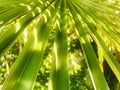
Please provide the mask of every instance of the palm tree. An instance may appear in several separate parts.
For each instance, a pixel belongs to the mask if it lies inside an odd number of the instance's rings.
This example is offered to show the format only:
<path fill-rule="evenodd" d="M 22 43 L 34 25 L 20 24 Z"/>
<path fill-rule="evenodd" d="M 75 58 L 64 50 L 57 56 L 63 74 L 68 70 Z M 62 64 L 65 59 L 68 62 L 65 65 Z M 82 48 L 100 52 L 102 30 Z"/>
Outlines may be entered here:
<path fill-rule="evenodd" d="M 120 83 L 120 65 L 118 61 L 109 49 L 112 44 L 118 52 L 120 49 L 120 33 L 119 28 L 120 30 L 119 15 L 120 9 L 118 5 L 114 5 L 115 1 L 110 3 L 105 0 L 16 0 L 0 0 L 0 33 L 1 31 L 0 40 L 0 56 L 3 56 L 5 52 L 11 48 L 11 47 L 21 35 L 27 29 L 30 35 L 28 40 L 13 66 L 12 67 L 9 75 L 5 81 L 3 86 L 3 90 L 29 90 L 33 89 L 34 83 L 44 54 L 49 36 L 52 31 L 54 31 L 54 55 L 52 56 L 56 58 L 52 61 L 51 72 L 49 83 L 49 90 L 69 90 L 69 59 L 68 55 L 69 53 L 67 45 L 68 45 L 67 40 L 68 35 L 68 31 L 71 31 L 71 26 L 74 30 L 74 33 L 76 33 L 81 45 L 82 49 L 88 68 L 91 79 L 95 90 L 109 90 L 109 87 L 106 81 L 101 68 L 100 69 L 100 64 L 104 59 L 112 70 L 116 77 Z M 98 48 L 98 56 L 95 52 L 91 43 L 93 40 Z"/>

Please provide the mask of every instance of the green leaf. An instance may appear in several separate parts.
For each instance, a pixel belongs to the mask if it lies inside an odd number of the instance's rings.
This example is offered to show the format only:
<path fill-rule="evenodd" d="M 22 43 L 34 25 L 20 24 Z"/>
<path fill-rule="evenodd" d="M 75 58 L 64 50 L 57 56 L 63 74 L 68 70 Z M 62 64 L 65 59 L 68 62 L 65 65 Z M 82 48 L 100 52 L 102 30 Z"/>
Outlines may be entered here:
<path fill-rule="evenodd" d="M 4 84 L 3 89 L 3 90 L 7 90 L 9 88 L 11 90 L 32 90 L 34 84 L 39 68 L 41 64 L 41 61 L 43 57 L 46 46 L 50 31 L 51 31 L 51 26 L 48 24 L 53 21 L 54 18 L 47 19 L 50 17 L 47 11 L 46 12 L 45 10 L 44 15 L 42 15 L 39 22 L 37 23 L 35 24 L 37 24 L 34 30 L 33 31 L 33 37 L 32 35 L 28 42 L 25 46 L 21 54 L 20 54 L 12 68 L 10 73 Z M 55 16 L 57 12 L 56 9 L 52 15 Z M 53 9 L 51 5 L 48 10 L 51 9 L 49 10 Z M 49 22 L 46 23 L 46 19 L 48 20 L 47 21 Z M 46 16 L 46 18 L 44 16 L 45 14 Z"/>
<path fill-rule="evenodd" d="M 101 90 L 101 89 L 105 90 L 109 90 L 109 88 L 105 79 L 100 69 L 98 61 L 94 51 L 91 44 L 90 43 L 89 38 L 88 40 L 87 33 L 86 34 L 85 30 L 82 25 L 82 24 L 79 19 L 75 10 L 73 7 L 72 2 L 68 2 L 69 4 L 69 8 L 71 13 L 74 17 L 73 18 L 75 22 L 75 25 L 77 29 L 77 33 L 78 31 L 80 38 L 80 42 L 84 53 L 84 57 L 85 56 L 88 67 L 92 82 L 93 82 L 94 89 L 96 89 Z"/>
<path fill-rule="evenodd" d="M 12 70 L 11 68 L 11 72 L 10 74 L 6 80 L 3 87 L 3 90 L 7 90 L 9 88 L 11 90 L 31 90 L 33 87 L 35 79 L 41 63 L 40 63 L 42 59 L 45 49 L 47 41 L 49 35 L 50 29 L 48 26 L 47 28 L 45 24 L 42 24 L 39 28 L 39 22 L 38 25 L 34 31 L 34 37 L 31 37 L 31 38 L 28 42 L 24 48 L 24 49 L 18 58 L 13 66 Z M 44 28 L 44 32 L 40 33 L 42 30 L 43 32 L 43 28 Z M 39 32 L 39 36 L 37 35 Z M 36 32 L 38 33 L 35 33 Z M 31 67 L 32 66 L 34 67 Z"/>
<path fill-rule="evenodd" d="M 51 77 L 50 80 L 49 90 L 69 90 L 69 63 L 68 56 L 67 41 L 67 27 L 66 14 L 65 16 L 66 12 L 66 2 L 65 0 L 63 1 L 61 0 L 61 11 L 60 13 L 61 17 L 57 20 L 61 20 L 58 22 L 61 22 L 57 25 L 56 30 L 55 41 L 54 46 L 55 58 L 56 58 L 52 63 Z"/>
<path fill-rule="evenodd" d="M 28 12 L 22 19 L 21 17 L 15 25 L 13 22 L 12 27 L 10 24 L 8 27 L 2 28 L 4 29 L 2 30 L 7 29 L 9 30 L 5 30 L 7 31 L 1 35 L 0 38 L 0 46 L 1 44 L 0 51 L 0 56 L 2 56 L 6 50 L 7 50 L 14 44 L 16 40 L 21 34 L 30 23 L 34 23 L 32 21 L 37 19 L 38 16 L 39 18 L 40 13 L 45 12 L 43 11 L 47 9 L 45 8 L 48 8 L 48 6 L 46 7 L 45 5 L 41 5 L 43 6 L 40 6 L 32 10 L 32 12 Z M 38 8 L 42 10 L 42 12 L 39 12 Z M 36 16 L 33 16 L 33 12 L 34 14 Z"/>

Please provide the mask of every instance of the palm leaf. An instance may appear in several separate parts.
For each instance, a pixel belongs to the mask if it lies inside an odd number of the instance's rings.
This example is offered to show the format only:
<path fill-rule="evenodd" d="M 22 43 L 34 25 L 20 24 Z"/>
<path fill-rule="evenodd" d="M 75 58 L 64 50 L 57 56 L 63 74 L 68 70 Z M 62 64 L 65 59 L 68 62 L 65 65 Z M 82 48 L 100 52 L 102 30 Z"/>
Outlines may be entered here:
<path fill-rule="evenodd" d="M 115 74 L 119 81 L 119 76 L 120 76 L 120 65 L 117 60 L 115 60 L 114 56 L 109 51 L 105 44 L 104 44 L 103 40 L 101 39 L 100 36 L 96 33 L 96 29 L 94 28 L 93 24 L 90 23 L 90 21 L 88 21 L 86 17 L 84 17 L 84 13 L 83 16 L 81 14 L 82 17 L 85 22 L 87 24 L 90 30 L 90 35 L 92 35 L 98 45 L 102 46 L 100 48 L 102 48 L 104 56 L 106 59 L 108 63 L 111 66 L 111 68 Z M 115 37 L 111 39 L 114 39 L 114 38 L 118 40 L 117 43 L 119 40 L 120 39 L 119 36 L 118 36 L 115 34 Z M 109 29 L 109 32 L 111 32 L 111 35 L 112 35 L 112 32 L 111 29 Z M 118 37 L 116 38 L 116 37 Z M 116 70 L 116 69 L 118 69 Z M 91 33 L 92 32 L 92 33 Z M 114 32 L 113 32 L 114 33 Z M 109 33 L 110 34 L 110 33 Z M 118 39 L 117 38 L 118 38 Z M 99 42 L 99 43 L 98 42 Z"/>
<path fill-rule="evenodd" d="M 23 52 L 18 58 L 13 67 L 11 71 L 11 73 L 7 79 L 4 84 L 3 89 L 4 90 L 8 89 L 8 88 L 12 90 L 15 89 L 24 90 L 22 89 L 28 90 L 32 88 L 34 84 L 34 81 L 37 75 L 37 73 L 39 69 L 41 63 L 40 63 L 43 56 L 43 54 L 45 50 L 46 44 L 48 39 L 49 33 L 51 29 L 49 23 L 52 22 L 53 18 L 48 19 L 48 21 L 49 22 L 45 23 L 46 22 L 46 18 L 43 16 L 46 15 L 46 17 L 50 17 L 49 16 L 48 12 L 43 12 L 45 13 L 41 16 L 40 20 L 41 19 L 36 26 L 35 30 L 33 32 L 34 34 L 33 35 L 24 48 L 25 48 Z M 55 9 L 54 12 L 52 14 L 54 17 L 56 11 Z M 53 9 L 53 7 L 49 7 L 48 10 Z M 32 68 L 33 71 L 31 73 L 30 68 Z M 37 67 L 32 67 L 30 67 L 34 65 Z M 28 74 L 33 73 L 30 75 Z M 13 82 L 10 84 L 8 83 Z M 30 46 L 31 48 L 31 49 L 29 48 Z M 29 86 L 28 84 L 29 81 Z M 26 55 L 27 53 L 27 57 Z M 24 68 L 21 68 L 22 67 Z"/>
<path fill-rule="evenodd" d="M 18 57 L 16 61 L 12 67 L 10 73 L 8 77 L 5 81 L 3 86 L 3 90 L 30 90 L 32 89 L 42 60 L 46 47 L 50 32 L 55 30 L 55 40 L 54 44 L 55 48 L 55 59 L 52 63 L 49 90 L 69 90 L 69 73 L 68 69 L 69 67 L 67 43 L 67 35 L 68 23 L 67 21 L 69 16 L 72 21 L 73 25 L 72 27 L 75 27 L 75 33 L 77 33 L 86 61 L 93 84 L 95 90 L 109 90 L 109 88 L 101 70 L 100 67 L 97 56 L 95 53 L 91 44 L 90 37 L 95 41 L 98 47 L 100 47 L 98 56 L 101 61 L 104 57 L 107 62 L 117 78 L 120 83 L 120 65 L 118 62 L 109 50 L 103 39 L 106 37 L 109 38 L 109 41 L 114 44 L 118 52 L 120 48 L 120 30 L 119 32 L 120 27 L 120 23 L 119 15 L 114 12 L 120 12 L 120 8 L 111 4 L 104 2 L 93 0 L 74 0 L 76 1 L 70 0 L 17 0 L 19 1 L 13 0 L 0 0 L 0 31 L 4 32 L 0 34 L 0 58 L 8 50 L 12 47 L 15 42 L 25 29 L 31 28 L 31 35 L 22 52 Z M 100 50 L 103 53 L 100 57 Z"/>
<path fill-rule="evenodd" d="M 97 61 L 97 58 L 90 43 L 88 38 L 87 37 L 86 31 L 85 33 L 83 26 L 82 28 L 81 23 L 79 20 L 79 18 L 78 18 L 76 13 L 72 6 L 71 5 L 70 11 L 71 9 L 71 12 L 75 18 L 73 18 L 75 22 L 76 27 L 80 36 L 81 36 L 80 39 L 81 45 L 83 49 L 86 59 L 88 64 L 89 70 L 91 77 L 91 78 L 93 81 L 94 88 L 99 89 L 109 90 L 109 89 L 102 73 L 100 69 L 99 65 Z M 98 74 L 96 76 L 96 73 L 100 73 Z M 98 78 L 101 77 L 100 79 Z"/>
<path fill-rule="evenodd" d="M 58 17 L 58 19 L 60 23 L 59 22 L 56 29 L 55 42 L 54 48 L 55 50 L 55 58 L 56 58 L 54 62 L 53 63 L 53 70 L 50 72 L 52 72 L 51 75 L 50 87 L 48 88 L 51 90 L 69 90 L 69 66 L 68 68 L 69 63 L 68 56 L 67 41 L 67 26 L 66 11 L 66 1 L 61 1 L 62 5 L 61 6 L 61 11 L 60 13 L 61 17 Z"/>

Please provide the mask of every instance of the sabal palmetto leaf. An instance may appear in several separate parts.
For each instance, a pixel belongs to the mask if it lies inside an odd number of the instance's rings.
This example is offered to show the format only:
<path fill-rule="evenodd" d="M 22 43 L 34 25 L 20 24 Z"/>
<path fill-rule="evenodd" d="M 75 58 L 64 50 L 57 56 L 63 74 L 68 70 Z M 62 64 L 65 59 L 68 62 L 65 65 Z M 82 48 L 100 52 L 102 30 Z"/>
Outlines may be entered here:
<path fill-rule="evenodd" d="M 100 68 L 98 60 L 96 55 L 91 44 L 90 38 L 92 38 L 96 43 L 98 47 L 100 47 L 104 57 L 109 65 L 113 71 L 119 82 L 120 82 L 120 65 L 108 49 L 108 48 L 103 39 L 102 35 L 108 38 L 111 43 L 113 43 L 118 51 L 120 50 L 120 30 L 119 32 L 120 26 L 120 21 L 119 17 L 120 8 L 108 3 L 95 0 L 39 0 L 0 0 L 0 30 L 4 32 L 0 36 L 0 57 L 14 44 L 17 39 L 22 33 L 22 32 L 33 24 L 31 28 L 31 35 L 22 52 L 18 57 L 12 68 L 10 73 L 3 86 L 3 90 L 29 90 L 33 88 L 34 82 L 37 75 L 46 46 L 49 34 L 53 30 L 55 30 L 55 53 L 56 61 L 53 60 L 53 64 L 51 69 L 51 73 L 50 84 L 51 85 L 49 89 L 56 90 L 69 90 L 69 77 L 68 68 L 69 64 L 68 62 L 67 39 L 67 27 L 68 13 L 72 22 L 75 29 L 75 33 L 77 33 L 81 44 L 84 55 L 85 56 L 89 71 L 95 90 L 110 90 Z"/>

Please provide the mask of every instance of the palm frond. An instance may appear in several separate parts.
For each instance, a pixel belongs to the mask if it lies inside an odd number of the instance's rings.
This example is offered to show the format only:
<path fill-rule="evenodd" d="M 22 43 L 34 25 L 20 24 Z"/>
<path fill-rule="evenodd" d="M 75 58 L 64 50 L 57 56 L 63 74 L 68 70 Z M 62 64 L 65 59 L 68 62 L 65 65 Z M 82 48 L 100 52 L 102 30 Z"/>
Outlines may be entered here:
<path fill-rule="evenodd" d="M 31 34 L 22 52 L 18 57 L 11 69 L 11 71 L 3 86 L 3 90 L 17 90 L 15 89 L 22 90 L 32 90 L 40 65 L 41 67 L 41 62 L 45 51 L 48 39 L 51 31 L 55 31 L 54 38 L 55 36 L 54 44 L 55 50 L 55 60 L 53 60 L 51 68 L 50 85 L 49 90 L 69 90 L 69 64 L 67 38 L 68 21 L 66 20 L 72 19 L 70 20 L 73 24 L 72 28 L 75 27 L 74 33 L 77 33 L 86 61 L 93 84 L 95 90 L 110 90 L 105 79 L 102 71 L 100 68 L 99 60 L 105 59 L 114 73 L 120 83 L 120 65 L 114 56 L 109 50 L 109 48 L 103 38 L 108 38 L 109 42 L 113 44 L 118 51 L 120 51 L 120 30 L 119 32 L 120 26 L 120 15 L 119 17 L 120 8 L 117 6 L 112 6 L 114 5 L 109 3 L 93 0 L 74 0 L 76 1 L 70 0 L 17 0 L 19 1 L 13 0 L 0 0 L 0 32 L 2 32 L 0 36 L 0 58 L 8 50 L 12 47 L 15 42 L 21 35 L 26 29 L 31 28 Z M 97 44 L 97 47 L 100 47 L 98 56 L 99 55 L 102 50 L 102 55 L 97 57 L 92 45 L 90 38 Z M 100 58 L 102 59 L 97 59 Z"/>

